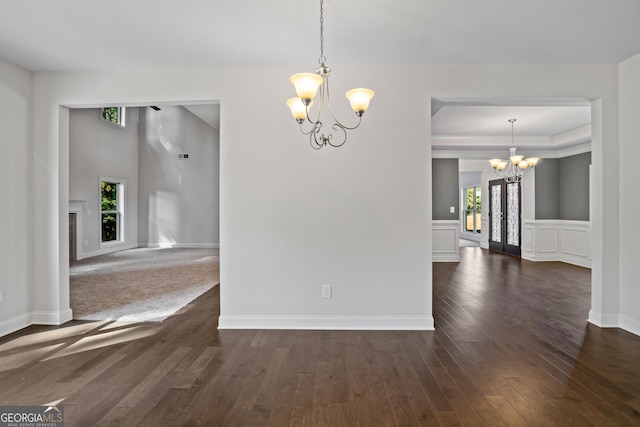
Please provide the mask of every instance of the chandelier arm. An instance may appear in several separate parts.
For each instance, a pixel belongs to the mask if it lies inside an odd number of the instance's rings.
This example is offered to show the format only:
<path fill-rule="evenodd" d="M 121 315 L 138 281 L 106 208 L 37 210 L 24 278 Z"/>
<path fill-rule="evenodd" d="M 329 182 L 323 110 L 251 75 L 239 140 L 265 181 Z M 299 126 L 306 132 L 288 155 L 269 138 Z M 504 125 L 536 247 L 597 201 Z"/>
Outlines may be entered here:
<path fill-rule="evenodd" d="M 335 131 L 341 130 L 343 133 L 343 138 L 340 143 L 336 144 L 333 143 L 333 138 L 328 138 L 327 143 L 331 146 L 336 148 L 340 147 L 346 143 L 347 139 L 347 133 L 345 127 L 337 123 L 335 123 L 332 127 Z"/>
<path fill-rule="evenodd" d="M 311 127 L 309 131 L 304 131 L 303 125 L 301 122 L 300 126 L 300 130 L 303 135 L 308 135 L 312 134 L 317 127 L 322 127 L 322 122 L 316 122 L 318 123 L 313 123 L 313 126 Z"/>
<path fill-rule="evenodd" d="M 355 129 L 359 127 L 361 123 L 361 115 L 359 115 L 358 123 L 354 126 L 350 127 L 345 125 L 339 121 L 336 117 L 334 113 L 331 105 L 329 85 L 329 76 L 326 76 L 323 85 L 326 84 L 326 93 L 327 105 L 333 119 L 338 126 L 344 130 L 351 130 Z"/>
<path fill-rule="evenodd" d="M 324 106 L 325 91 L 324 88 L 324 81 L 323 83 L 320 87 L 320 107 L 319 105 L 317 116 L 315 120 L 310 119 L 310 109 L 311 105 L 307 105 L 306 108 L 306 115 L 307 121 L 315 126 L 315 125 L 320 124 L 321 127 L 323 123 L 319 120 L 321 119 Z"/>
<path fill-rule="evenodd" d="M 315 150 L 318 150 L 322 148 L 323 146 L 317 140 L 314 134 L 311 134 L 309 137 L 311 147 Z"/>
<path fill-rule="evenodd" d="M 326 138 L 324 134 L 320 134 L 321 129 L 322 125 L 314 127 L 312 134 L 311 133 L 310 137 L 311 144 L 313 148 L 318 149 L 323 147 L 327 145 L 327 143 L 331 140 L 332 136 L 331 134 Z M 320 140 L 317 139 L 319 135 Z"/>

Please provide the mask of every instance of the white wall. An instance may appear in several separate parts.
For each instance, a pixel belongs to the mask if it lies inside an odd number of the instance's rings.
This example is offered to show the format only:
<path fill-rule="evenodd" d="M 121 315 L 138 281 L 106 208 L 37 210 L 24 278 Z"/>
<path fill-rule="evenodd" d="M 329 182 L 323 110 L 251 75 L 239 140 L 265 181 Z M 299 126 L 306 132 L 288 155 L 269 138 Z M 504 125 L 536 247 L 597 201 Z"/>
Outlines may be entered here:
<path fill-rule="evenodd" d="M 640 239 L 640 228 L 638 224 L 640 217 L 640 200 L 637 189 L 637 160 L 640 156 L 640 150 L 638 120 L 640 116 L 640 55 L 637 55 L 620 64 L 619 70 L 620 82 L 620 194 L 624 196 L 620 198 L 620 257 L 619 261 L 620 271 L 620 323 L 622 327 L 640 335 L 640 311 L 639 307 L 640 297 L 640 264 L 638 255 L 638 243 Z"/>
<path fill-rule="evenodd" d="M 337 94 L 356 84 L 376 89 L 376 96 L 360 130 L 351 133 L 350 141 L 340 150 L 311 151 L 283 104 L 292 91 L 287 77 L 297 69 L 281 67 L 152 70 L 112 73 L 36 73 L 34 81 L 34 233 L 40 240 L 33 250 L 35 259 L 44 261 L 33 276 L 34 306 L 66 318 L 68 303 L 67 247 L 60 235 L 66 236 L 68 224 L 58 218 L 66 217 L 68 196 L 64 158 L 68 156 L 68 143 L 60 126 L 60 105 L 84 106 L 118 102 L 133 103 L 168 101 L 221 101 L 221 323 L 222 327 L 431 328 L 431 198 L 430 97 L 575 97 L 600 100 L 594 113 L 593 166 L 594 243 L 603 249 L 594 253 L 592 322 L 611 312 L 611 299 L 618 300 L 618 232 L 611 220 L 618 217 L 617 176 L 612 176 L 618 165 L 618 108 L 617 67 L 613 65 L 504 66 L 478 65 L 379 66 L 373 74 L 368 66 L 344 67 L 334 63 L 333 89 Z M 334 298 L 323 301 L 320 291 L 321 284 L 333 284 Z"/>
<path fill-rule="evenodd" d="M 32 73 L 1 60 L 0 61 L 0 180 L 3 184 L 2 189 L 3 208 L 0 215 L 0 233 L 2 240 L 0 247 L 0 291 L 2 298 L 0 305 L 0 336 L 4 335 L 30 324 L 31 272 L 33 265 L 31 255 L 32 191 L 31 168 L 32 144 L 31 134 L 32 122 Z"/>
<path fill-rule="evenodd" d="M 158 112 L 150 108 L 141 109 L 139 160 L 139 242 L 140 246 L 163 247 L 219 247 L 219 132 L 183 107 L 163 105 Z M 189 154 L 188 159 L 178 159 L 178 154 Z"/>
<path fill-rule="evenodd" d="M 78 248 L 78 259 L 84 258 L 137 246 L 138 222 L 138 131 L 137 108 L 127 109 L 125 115 L 126 128 L 101 120 L 100 109 L 69 109 L 69 200 L 82 201 L 81 224 L 81 244 Z M 100 182 L 101 177 L 125 180 L 124 199 L 125 214 L 123 220 L 124 230 L 122 243 L 101 247 Z"/>

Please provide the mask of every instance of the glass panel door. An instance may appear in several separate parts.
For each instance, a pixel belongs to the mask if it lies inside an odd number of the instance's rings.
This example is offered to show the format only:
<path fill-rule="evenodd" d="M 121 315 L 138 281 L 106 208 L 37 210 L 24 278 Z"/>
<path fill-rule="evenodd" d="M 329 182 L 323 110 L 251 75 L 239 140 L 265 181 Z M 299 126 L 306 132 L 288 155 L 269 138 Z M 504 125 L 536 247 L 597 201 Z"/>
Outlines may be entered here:
<path fill-rule="evenodd" d="M 489 247 L 492 250 L 519 256 L 521 255 L 521 217 L 521 192 L 520 183 L 511 183 L 507 184 L 504 180 L 495 180 L 489 182 L 490 204 L 490 210 L 489 214 L 490 220 Z"/>
<path fill-rule="evenodd" d="M 502 243 L 502 222 L 503 218 L 502 207 L 502 184 L 490 184 L 491 194 L 491 240 L 495 242 Z"/>

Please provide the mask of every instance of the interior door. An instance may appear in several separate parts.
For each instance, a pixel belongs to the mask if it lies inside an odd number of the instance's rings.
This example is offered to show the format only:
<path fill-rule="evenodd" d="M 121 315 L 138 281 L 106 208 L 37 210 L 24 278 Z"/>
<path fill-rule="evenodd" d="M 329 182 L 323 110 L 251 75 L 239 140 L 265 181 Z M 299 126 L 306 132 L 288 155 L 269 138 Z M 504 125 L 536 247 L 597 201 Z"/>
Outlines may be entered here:
<path fill-rule="evenodd" d="M 520 183 L 507 183 L 501 179 L 499 180 L 494 180 L 489 183 L 490 208 L 489 213 L 489 249 L 495 251 L 521 256 L 521 188 Z"/>

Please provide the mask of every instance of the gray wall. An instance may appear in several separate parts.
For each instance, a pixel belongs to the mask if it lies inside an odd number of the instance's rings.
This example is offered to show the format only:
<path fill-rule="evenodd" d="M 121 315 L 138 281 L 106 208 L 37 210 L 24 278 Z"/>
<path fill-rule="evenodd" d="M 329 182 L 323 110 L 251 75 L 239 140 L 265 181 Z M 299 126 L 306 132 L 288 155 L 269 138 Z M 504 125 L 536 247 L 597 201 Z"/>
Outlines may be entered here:
<path fill-rule="evenodd" d="M 100 176 L 125 180 L 124 223 L 124 245 L 137 244 L 138 224 L 138 126 L 136 108 L 126 108 L 126 128 L 101 120 L 100 109 L 69 109 L 69 199 L 83 201 L 82 227 L 79 231 L 82 235 L 83 244 L 77 250 L 83 257 L 98 255 L 100 251 Z"/>
<path fill-rule="evenodd" d="M 140 245 L 219 246 L 219 132 L 181 106 L 163 106 L 159 112 L 149 108 L 141 109 L 140 143 L 139 148 L 139 229 L 138 240 Z M 189 159 L 178 159 L 178 154 L 189 153 Z"/>
<path fill-rule="evenodd" d="M 432 198 L 433 208 L 432 212 L 433 220 L 455 220 L 459 219 L 459 184 L 458 159 L 432 159 L 432 189 L 433 187 Z M 455 213 L 450 213 L 450 206 L 456 207 Z"/>
<path fill-rule="evenodd" d="M 536 168 L 536 178 L 535 182 L 536 194 L 535 203 L 536 219 L 552 219 L 589 221 L 589 167 L 591 163 L 591 153 L 589 152 L 558 159 L 544 159 Z"/>
<path fill-rule="evenodd" d="M 591 163 L 591 152 L 581 154 L 560 159 L 559 165 L 560 179 L 560 197 L 559 201 L 560 219 L 571 220 L 589 221 L 589 166 Z"/>
<path fill-rule="evenodd" d="M 559 169 L 558 164 L 560 159 L 541 159 L 535 170 L 535 218 L 540 220 L 545 219 L 560 219 L 559 198 L 560 198 Z"/>

